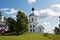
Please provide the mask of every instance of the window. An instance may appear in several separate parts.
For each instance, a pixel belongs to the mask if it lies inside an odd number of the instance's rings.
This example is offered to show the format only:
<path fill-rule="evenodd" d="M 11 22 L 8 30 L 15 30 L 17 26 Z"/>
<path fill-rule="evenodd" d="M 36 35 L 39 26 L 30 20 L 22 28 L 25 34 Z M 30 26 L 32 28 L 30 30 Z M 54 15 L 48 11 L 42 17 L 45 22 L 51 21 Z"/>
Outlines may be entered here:
<path fill-rule="evenodd" d="M 37 18 L 35 18 L 35 21 L 37 21 Z"/>
<path fill-rule="evenodd" d="M 30 28 L 32 28 L 32 25 L 30 25 Z"/>
<path fill-rule="evenodd" d="M 32 17 L 32 21 L 33 23 L 33 19 Z"/>
<path fill-rule="evenodd" d="M 35 28 L 35 25 L 33 25 L 33 28 Z"/>
<path fill-rule="evenodd" d="M 39 31 L 41 32 L 41 28 Z"/>
<path fill-rule="evenodd" d="M 33 32 L 35 32 L 35 29 L 33 29 Z"/>
<path fill-rule="evenodd" d="M 30 29 L 30 32 L 32 32 L 32 29 Z"/>

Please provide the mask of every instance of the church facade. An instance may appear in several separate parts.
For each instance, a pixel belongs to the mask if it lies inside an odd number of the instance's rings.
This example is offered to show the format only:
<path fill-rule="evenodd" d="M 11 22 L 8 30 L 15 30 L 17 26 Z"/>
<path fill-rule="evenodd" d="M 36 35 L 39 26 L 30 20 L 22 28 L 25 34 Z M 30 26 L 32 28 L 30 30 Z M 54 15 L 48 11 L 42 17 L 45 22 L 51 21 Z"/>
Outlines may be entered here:
<path fill-rule="evenodd" d="M 39 20 L 38 16 L 34 15 L 34 8 L 32 8 L 32 12 L 29 16 L 29 21 L 28 28 L 28 32 L 35 33 L 43 33 L 44 31 L 44 27 L 41 25 L 39 25 Z"/>
<path fill-rule="evenodd" d="M 6 23 L 6 18 L 3 16 L 2 15 L 0 11 L 0 30 L 4 29 L 5 30 L 7 31 L 8 29 L 8 27 Z"/>

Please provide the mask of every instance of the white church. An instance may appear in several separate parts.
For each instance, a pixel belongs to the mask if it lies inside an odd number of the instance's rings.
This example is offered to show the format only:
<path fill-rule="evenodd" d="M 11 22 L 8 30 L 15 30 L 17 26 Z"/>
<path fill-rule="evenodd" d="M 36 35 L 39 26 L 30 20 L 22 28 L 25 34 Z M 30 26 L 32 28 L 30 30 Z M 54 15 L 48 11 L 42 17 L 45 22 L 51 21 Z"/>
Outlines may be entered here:
<path fill-rule="evenodd" d="M 28 28 L 28 32 L 33 33 L 43 33 L 44 31 L 44 27 L 41 25 L 39 25 L 39 17 L 35 15 L 34 14 L 34 10 L 36 9 L 32 8 L 32 12 L 29 16 L 29 21 Z"/>
<path fill-rule="evenodd" d="M 39 17 L 33 14 L 36 14 L 34 12 L 34 8 L 32 8 L 32 12 L 29 16 L 29 19 L 28 30 L 29 33 L 43 33 L 44 31 L 44 27 L 43 26 L 39 24 Z M 8 26 L 6 25 L 6 21 L 5 17 L 1 15 L 1 12 L 0 15 L 0 31 L 3 27 L 6 31 L 8 30 Z"/>
<path fill-rule="evenodd" d="M 0 11 L 0 30 L 3 29 L 5 29 L 7 32 L 8 28 L 8 27 L 6 23 L 6 18 L 3 16 L 2 15 Z"/>

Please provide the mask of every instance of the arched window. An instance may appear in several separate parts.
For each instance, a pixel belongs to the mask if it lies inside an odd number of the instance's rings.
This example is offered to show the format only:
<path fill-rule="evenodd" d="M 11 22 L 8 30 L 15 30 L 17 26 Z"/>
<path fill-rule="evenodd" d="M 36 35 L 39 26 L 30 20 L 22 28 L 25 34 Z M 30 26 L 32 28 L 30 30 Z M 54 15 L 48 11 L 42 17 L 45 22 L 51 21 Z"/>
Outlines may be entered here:
<path fill-rule="evenodd" d="M 32 25 L 30 25 L 30 28 L 32 28 Z"/>
<path fill-rule="evenodd" d="M 35 28 L 35 25 L 33 25 L 33 28 Z"/>
<path fill-rule="evenodd" d="M 32 17 L 32 21 L 33 23 L 33 19 Z"/>
<path fill-rule="evenodd" d="M 35 32 L 35 29 L 33 29 L 33 32 Z"/>
<path fill-rule="evenodd" d="M 41 29 L 38 30 L 41 32 Z"/>
<path fill-rule="evenodd" d="M 30 29 L 30 32 L 32 32 L 32 29 Z"/>

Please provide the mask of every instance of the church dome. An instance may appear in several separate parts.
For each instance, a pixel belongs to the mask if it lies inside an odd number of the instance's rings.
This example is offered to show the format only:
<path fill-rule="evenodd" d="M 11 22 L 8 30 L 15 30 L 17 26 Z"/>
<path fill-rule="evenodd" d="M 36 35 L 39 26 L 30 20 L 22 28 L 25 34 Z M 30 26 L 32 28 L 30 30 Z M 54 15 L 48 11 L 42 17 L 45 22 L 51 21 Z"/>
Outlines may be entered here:
<path fill-rule="evenodd" d="M 29 17 L 32 16 L 34 16 L 34 14 L 30 14 Z"/>
<path fill-rule="evenodd" d="M 32 16 L 34 16 L 34 10 L 36 9 L 32 8 L 32 14 L 29 15 L 29 17 Z"/>

